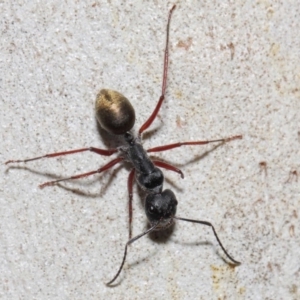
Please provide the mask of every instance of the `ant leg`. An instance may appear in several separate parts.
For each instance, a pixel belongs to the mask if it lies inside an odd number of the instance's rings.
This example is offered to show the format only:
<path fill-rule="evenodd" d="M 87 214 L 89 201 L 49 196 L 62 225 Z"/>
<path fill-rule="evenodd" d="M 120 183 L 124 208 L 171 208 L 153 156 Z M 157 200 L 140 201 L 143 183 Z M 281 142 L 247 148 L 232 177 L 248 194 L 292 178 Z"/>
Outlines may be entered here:
<path fill-rule="evenodd" d="M 177 217 L 174 216 L 174 219 L 185 221 L 189 222 L 196 223 L 209 226 L 211 227 L 218 242 L 222 249 L 226 255 L 234 264 L 238 265 L 242 264 L 238 261 L 237 261 L 231 257 L 225 249 L 220 240 L 213 225 L 209 222 L 205 221 L 194 220 L 188 219 Z"/>
<path fill-rule="evenodd" d="M 184 176 L 184 175 L 182 171 L 176 167 L 172 165 L 165 162 L 160 161 L 156 160 L 153 160 L 153 162 L 156 166 L 169 170 L 176 172 L 180 175 L 183 180 Z"/>
<path fill-rule="evenodd" d="M 138 134 L 140 138 L 142 136 L 141 135 L 152 123 L 156 117 L 165 97 L 167 79 L 168 63 L 169 57 L 169 53 L 168 49 L 169 45 L 169 32 L 171 16 L 173 11 L 176 7 L 176 5 L 174 5 L 169 12 L 167 27 L 166 45 L 165 50 L 164 59 L 163 78 L 162 89 L 162 93 L 156 106 L 150 117 L 148 119 L 141 127 Z"/>
<path fill-rule="evenodd" d="M 160 146 L 148 149 L 147 152 L 159 152 L 168 150 L 176 148 L 187 145 L 203 145 L 217 142 L 226 143 L 236 139 L 242 139 L 242 135 L 238 135 L 236 136 L 232 136 L 232 137 L 214 140 L 204 141 L 198 141 L 184 142 L 180 142 L 172 144 Z"/>
<path fill-rule="evenodd" d="M 52 181 L 46 182 L 38 186 L 41 188 L 43 188 L 46 186 L 51 186 L 59 182 L 68 180 L 72 180 L 81 178 L 106 171 L 115 165 L 123 160 L 124 158 L 119 157 L 114 159 L 102 167 L 97 170 L 91 171 L 86 173 L 75 175 L 70 177 Z"/>
<path fill-rule="evenodd" d="M 135 241 L 142 237 L 148 233 L 152 232 L 160 223 L 160 221 L 159 221 L 154 225 L 149 228 L 149 229 L 135 237 L 129 240 L 126 244 L 124 252 L 123 259 L 118 271 L 111 281 L 105 284 L 107 285 L 111 285 L 117 278 L 122 270 L 123 267 L 126 259 L 127 253 L 127 249 L 128 245 L 129 245 Z"/>
<path fill-rule="evenodd" d="M 133 184 L 135 173 L 135 169 L 132 169 L 130 173 L 129 173 L 127 185 L 129 197 L 128 209 L 129 211 L 129 239 L 133 238 L 132 237 L 132 216 L 133 210 L 132 206 L 133 192 Z"/>
<path fill-rule="evenodd" d="M 84 148 L 73 150 L 61 152 L 54 153 L 48 154 L 41 156 L 29 159 L 21 160 L 9 160 L 5 162 L 5 164 L 14 163 L 18 163 L 23 162 L 25 163 L 31 161 L 38 160 L 44 158 L 48 158 L 66 155 L 82 152 L 89 151 L 105 156 L 109 156 L 117 152 L 119 150 L 115 149 L 102 149 L 91 147 L 87 148 Z"/>

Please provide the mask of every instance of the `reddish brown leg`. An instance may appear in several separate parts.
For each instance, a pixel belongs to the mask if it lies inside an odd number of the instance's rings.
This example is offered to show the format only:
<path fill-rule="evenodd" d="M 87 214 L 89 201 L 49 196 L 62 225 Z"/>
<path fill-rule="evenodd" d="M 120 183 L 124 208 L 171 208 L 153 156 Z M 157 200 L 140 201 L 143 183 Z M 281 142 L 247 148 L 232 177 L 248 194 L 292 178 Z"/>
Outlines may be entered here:
<path fill-rule="evenodd" d="M 236 135 L 238 136 L 234 136 L 227 138 L 214 140 L 204 141 L 200 141 L 182 142 L 177 143 L 161 146 L 160 146 L 148 149 L 147 152 L 159 152 L 169 150 L 175 148 L 176 148 L 187 145 L 203 145 L 216 142 L 220 142 L 224 143 L 237 139 L 242 139 L 242 135 Z"/>
<path fill-rule="evenodd" d="M 123 158 L 116 158 L 114 159 L 102 167 L 97 170 L 91 171 L 86 173 L 80 174 L 66 178 L 61 179 L 52 181 L 46 182 L 38 186 L 41 188 L 43 188 L 46 186 L 50 186 L 62 181 L 78 179 L 81 178 L 106 171 L 115 165 L 123 160 Z"/>
<path fill-rule="evenodd" d="M 41 156 L 29 159 L 21 160 L 9 160 L 5 162 L 5 164 L 14 163 L 27 162 L 36 160 L 44 158 L 48 158 L 66 155 L 82 152 L 89 151 L 105 156 L 109 156 L 117 152 L 119 150 L 115 149 L 102 149 L 91 147 L 87 148 L 84 148 L 73 150 L 61 152 L 54 153 L 48 154 Z"/>
<path fill-rule="evenodd" d="M 167 29 L 166 44 L 164 58 L 163 80 L 162 87 L 162 93 L 156 106 L 150 117 L 148 119 L 141 127 L 139 130 L 139 137 L 141 136 L 142 132 L 144 132 L 152 123 L 156 117 L 161 106 L 163 102 L 165 96 L 167 79 L 168 63 L 169 55 L 168 51 L 169 41 L 169 30 L 171 17 L 172 13 L 176 6 L 177 5 L 174 5 L 169 12 L 168 22 L 167 25 Z"/>
<path fill-rule="evenodd" d="M 182 180 L 184 177 L 184 175 L 182 171 L 176 167 L 172 165 L 165 162 L 154 160 L 153 161 L 153 162 L 156 166 L 169 170 L 176 172 L 181 175 Z"/>
<path fill-rule="evenodd" d="M 128 205 L 129 211 L 129 239 L 131 239 L 132 235 L 132 221 L 133 209 L 132 205 L 133 193 L 133 184 L 135 173 L 135 168 L 134 170 L 133 168 L 129 174 L 127 184 L 128 191 L 129 197 L 129 201 Z"/>

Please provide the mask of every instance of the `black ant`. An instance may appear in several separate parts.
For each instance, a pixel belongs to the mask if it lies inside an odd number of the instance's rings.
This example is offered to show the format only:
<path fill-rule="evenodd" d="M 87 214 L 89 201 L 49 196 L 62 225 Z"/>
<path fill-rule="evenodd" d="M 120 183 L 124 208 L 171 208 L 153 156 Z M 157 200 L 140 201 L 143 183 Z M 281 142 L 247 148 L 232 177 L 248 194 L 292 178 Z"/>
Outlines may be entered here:
<path fill-rule="evenodd" d="M 165 162 L 150 159 L 147 153 L 164 151 L 187 145 L 201 145 L 218 142 L 223 143 L 242 138 L 241 135 L 221 139 L 205 141 L 197 141 L 181 142 L 152 148 L 145 150 L 141 143 L 141 138 L 142 134 L 152 123 L 156 117 L 165 98 L 169 53 L 168 55 L 169 31 L 171 16 L 176 6 L 174 5 L 169 12 L 167 26 L 166 45 L 164 57 L 164 65 L 163 74 L 162 93 L 156 106 L 150 117 L 140 128 L 138 133 L 138 137 L 134 137 L 130 131 L 133 127 L 135 122 L 135 111 L 128 99 L 118 92 L 104 89 L 99 92 L 96 99 L 96 116 L 98 121 L 103 129 L 112 134 L 123 136 L 127 145 L 112 149 L 102 149 L 91 147 L 49 154 L 29 159 L 21 160 L 9 160 L 5 164 L 14 163 L 27 162 L 43 158 L 47 158 L 89 151 L 105 156 L 110 156 L 118 152 L 118 157 L 112 160 L 99 169 L 67 178 L 47 182 L 40 185 L 41 188 L 52 185 L 62 181 L 81 178 L 106 171 L 114 166 L 124 160 L 131 162 L 133 167 L 129 174 L 128 179 L 129 207 L 129 239 L 126 244 L 122 262 L 115 276 L 106 285 L 110 285 L 117 279 L 122 269 L 126 259 L 128 245 L 149 233 L 156 230 L 164 230 L 173 224 L 175 219 L 210 226 L 220 246 L 226 255 L 235 265 L 241 264 L 231 257 L 225 249 L 220 240 L 213 225 L 210 222 L 183 218 L 175 216 L 178 202 L 174 193 L 168 189 L 163 190 L 164 175 L 159 167 L 179 173 L 183 179 L 183 173 L 176 167 Z M 132 238 L 132 194 L 134 178 L 136 178 L 139 185 L 147 194 L 145 201 L 145 212 L 151 227 L 139 235 Z"/>

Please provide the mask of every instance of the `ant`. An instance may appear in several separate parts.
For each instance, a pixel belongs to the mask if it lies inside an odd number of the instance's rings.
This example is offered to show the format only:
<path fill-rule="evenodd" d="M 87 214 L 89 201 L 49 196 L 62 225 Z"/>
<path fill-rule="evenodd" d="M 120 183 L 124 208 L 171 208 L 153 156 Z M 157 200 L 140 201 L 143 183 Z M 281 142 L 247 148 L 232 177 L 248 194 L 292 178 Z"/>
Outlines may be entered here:
<path fill-rule="evenodd" d="M 118 157 L 112 160 L 100 168 L 89 172 L 57 180 L 46 182 L 40 185 L 41 188 L 53 185 L 66 180 L 71 180 L 85 177 L 106 171 L 122 161 L 128 161 L 134 166 L 128 175 L 129 213 L 129 239 L 126 244 L 121 264 L 116 274 L 106 285 L 110 285 L 117 279 L 124 265 L 126 259 L 128 246 L 145 235 L 151 232 L 165 229 L 171 226 L 174 222 L 174 220 L 178 220 L 201 224 L 211 227 L 217 241 L 227 257 L 236 265 L 241 264 L 231 257 L 225 249 L 220 240 L 213 225 L 210 222 L 176 217 L 176 211 L 178 202 L 174 193 L 169 189 L 163 189 L 164 176 L 160 168 L 162 168 L 176 172 L 180 174 L 183 179 L 183 172 L 174 166 L 164 162 L 150 159 L 148 153 L 164 151 L 187 145 L 201 145 L 218 142 L 223 143 L 242 138 L 240 135 L 220 139 L 204 141 L 196 141 L 180 142 L 152 148 L 145 150 L 141 144 L 142 134 L 153 122 L 156 117 L 165 98 L 169 55 L 168 49 L 169 43 L 169 30 L 171 17 L 176 5 L 174 5 L 169 12 L 166 33 L 166 45 L 164 53 L 164 65 L 163 72 L 162 93 L 154 110 L 148 119 L 140 128 L 136 138 L 131 132 L 135 122 L 135 111 L 128 99 L 118 92 L 106 89 L 102 89 L 97 96 L 95 108 L 96 110 L 96 117 L 101 127 L 108 132 L 115 135 L 122 135 L 126 144 L 115 149 L 101 149 L 92 147 L 48 154 L 30 159 L 20 160 L 8 160 L 6 164 L 23 162 L 24 163 L 35 160 L 72 154 L 81 152 L 90 151 L 103 156 L 110 156 L 118 152 Z M 145 207 L 145 212 L 151 227 L 139 235 L 132 238 L 132 209 L 133 187 L 134 178 L 136 179 L 140 187 L 146 192 Z"/>

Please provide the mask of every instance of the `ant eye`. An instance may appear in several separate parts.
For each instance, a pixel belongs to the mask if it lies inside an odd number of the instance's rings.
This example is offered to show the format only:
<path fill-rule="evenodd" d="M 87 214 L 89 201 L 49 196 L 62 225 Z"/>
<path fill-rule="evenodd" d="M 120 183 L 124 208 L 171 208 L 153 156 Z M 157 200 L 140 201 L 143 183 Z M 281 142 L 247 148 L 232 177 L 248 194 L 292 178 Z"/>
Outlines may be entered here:
<path fill-rule="evenodd" d="M 157 213 L 157 208 L 155 206 L 151 205 L 149 208 L 149 212 L 150 214 L 154 214 Z"/>

